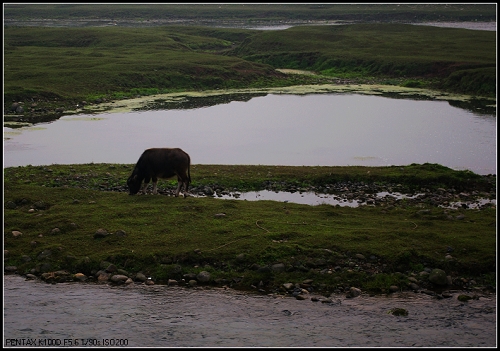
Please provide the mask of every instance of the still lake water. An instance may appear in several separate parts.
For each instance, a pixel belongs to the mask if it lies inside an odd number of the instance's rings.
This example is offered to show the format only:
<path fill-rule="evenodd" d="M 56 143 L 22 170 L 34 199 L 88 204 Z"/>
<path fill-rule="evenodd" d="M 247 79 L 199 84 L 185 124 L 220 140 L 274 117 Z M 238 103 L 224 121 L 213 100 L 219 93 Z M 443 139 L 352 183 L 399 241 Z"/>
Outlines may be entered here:
<path fill-rule="evenodd" d="M 236 101 L 204 108 L 67 116 L 53 122 L 15 129 L 4 127 L 4 167 L 36 165 L 99 163 L 135 163 L 144 149 L 155 147 L 180 147 L 190 154 L 193 164 L 238 164 L 308 166 L 374 166 L 405 165 L 413 163 L 438 163 L 456 170 L 467 169 L 479 174 L 496 174 L 496 115 L 477 114 L 452 106 L 448 102 L 400 99 L 358 94 L 341 94 L 279 95 L 270 94 L 245 101 Z"/>

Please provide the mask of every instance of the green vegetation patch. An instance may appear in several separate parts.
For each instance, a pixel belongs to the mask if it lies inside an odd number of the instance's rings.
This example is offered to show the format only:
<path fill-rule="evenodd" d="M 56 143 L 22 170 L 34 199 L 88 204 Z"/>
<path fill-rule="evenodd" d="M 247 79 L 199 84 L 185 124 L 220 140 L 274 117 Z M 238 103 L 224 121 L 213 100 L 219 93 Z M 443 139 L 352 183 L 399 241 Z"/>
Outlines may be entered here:
<path fill-rule="evenodd" d="M 377 167 L 355 166 L 282 166 L 258 165 L 213 165 L 195 164 L 191 165 L 192 187 L 211 186 L 220 186 L 224 188 L 233 188 L 239 191 L 253 191 L 264 190 L 269 183 L 277 184 L 281 183 L 298 187 L 320 186 L 340 182 L 365 182 L 369 184 L 385 183 L 390 184 L 400 184 L 402 191 L 417 191 L 423 187 L 433 190 L 440 188 L 453 188 L 457 191 L 494 191 L 495 181 L 469 171 L 457 171 L 441 165 L 425 163 L 402 166 L 383 166 Z M 133 164 L 95 164 L 11 167 L 4 169 L 4 176 L 8 184 L 28 184 L 46 187 L 76 187 L 95 190 L 107 190 L 124 191 L 126 180 L 130 175 L 134 166 Z M 164 182 L 172 186 L 176 186 L 176 180 L 160 180 L 159 184 Z"/>
<path fill-rule="evenodd" d="M 182 279 L 183 275 L 208 270 L 215 281 L 233 282 L 236 288 L 247 289 L 263 280 L 270 289 L 292 280 L 311 279 L 332 291 L 339 286 L 354 286 L 379 293 L 395 283 L 406 283 L 405 279 L 392 275 L 399 271 L 409 272 L 424 267 L 442 268 L 453 274 L 478 277 L 496 270 L 496 212 L 494 208 L 479 210 L 456 210 L 456 215 L 463 214 L 464 220 L 450 220 L 441 208 L 431 208 L 422 215 L 421 208 L 404 207 L 388 211 L 375 207 L 348 208 L 325 205 L 313 206 L 267 201 L 224 200 L 208 197 L 130 196 L 125 192 L 104 190 L 103 185 L 115 182 L 123 184 L 133 165 L 90 165 L 5 168 L 4 205 L 4 249 L 8 251 L 4 265 L 18 267 L 18 272 L 67 270 L 91 275 L 99 268 L 102 261 L 111 262 L 121 269 L 134 273 L 140 271 L 161 283 L 169 279 Z M 276 178 L 292 176 L 295 180 L 306 176 L 306 172 L 291 172 L 293 168 L 213 166 L 194 165 L 192 175 L 194 181 L 211 183 L 210 177 L 237 183 L 244 174 L 247 184 L 274 171 Z M 356 254 L 376 258 L 374 262 L 385 273 L 361 269 Z M 445 260 L 448 247 L 454 247 L 454 261 Z M 285 270 L 261 269 L 283 263 Z M 338 265 L 349 268 L 337 272 L 333 269 Z M 373 169 L 370 173 L 383 173 L 383 169 Z M 352 168 L 353 174 L 360 171 Z"/>

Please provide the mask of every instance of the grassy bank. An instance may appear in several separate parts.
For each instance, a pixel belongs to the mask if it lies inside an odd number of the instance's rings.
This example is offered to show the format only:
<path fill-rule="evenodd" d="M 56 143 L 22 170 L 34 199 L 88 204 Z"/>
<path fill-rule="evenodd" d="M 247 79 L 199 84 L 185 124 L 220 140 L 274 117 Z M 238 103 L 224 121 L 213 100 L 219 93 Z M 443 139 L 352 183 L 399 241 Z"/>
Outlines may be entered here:
<path fill-rule="evenodd" d="M 476 95 L 492 96 L 496 91 L 495 74 L 496 53 L 493 49 L 496 33 L 477 32 L 464 29 L 451 29 L 401 24 L 358 24 L 339 26 L 305 26 L 295 27 L 282 31 L 265 31 L 249 38 L 231 52 L 249 61 L 263 63 L 276 67 L 295 69 L 305 69 L 318 72 L 323 75 L 344 78 L 365 77 L 387 78 L 405 78 L 399 83 L 404 86 L 429 87 Z"/>
<path fill-rule="evenodd" d="M 213 165 L 195 164 L 191 166 L 192 178 L 191 187 L 216 186 L 227 188 L 235 188 L 240 191 L 255 191 L 264 190 L 267 183 L 286 183 L 301 187 L 319 186 L 323 184 L 346 182 L 358 182 L 394 184 L 399 184 L 403 187 L 402 191 L 414 192 L 424 187 L 434 191 L 439 188 L 454 188 L 458 191 L 492 191 L 495 183 L 479 175 L 469 171 L 458 171 L 436 164 L 414 164 L 402 167 L 398 166 L 378 167 L 352 166 L 316 166 L 312 167 L 302 166 L 231 165 Z M 4 176 L 8 184 L 29 184 L 48 188 L 55 187 L 78 187 L 91 190 L 108 190 L 125 191 L 126 180 L 133 170 L 134 164 L 80 164 L 78 165 L 62 165 L 40 166 L 12 167 L 4 169 Z M 176 186 L 176 180 L 172 179 L 161 182 L 172 187 Z"/>
<path fill-rule="evenodd" d="M 279 31 L 268 31 L 186 26 L 168 26 L 148 28 L 100 27 L 79 28 L 5 27 L 4 40 L 4 114 L 13 114 L 27 122 L 45 115 L 56 116 L 82 105 L 138 96 L 183 91 L 282 86 L 327 83 L 374 83 L 438 89 L 492 98 L 496 95 L 496 32 L 391 24 L 358 24 L 341 26 L 301 26 Z M 281 68 L 310 70 L 319 74 L 313 75 L 288 75 L 275 70 Z M 14 111 L 13 102 L 21 102 L 22 110 Z"/>
<path fill-rule="evenodd" d="M 129 196 L 124 192 L 108 190 L 111 181 L 124 183 L 133 165 L 101 165 L 69 165 L 7 168 L 4 172 L 4 249 L 8 251 L 4 265 L 17 267 L 18 272 L 39 274 L 61 270 L 92 275 L 111 263 L 131 275 L 141 272 L 162 284 L 171 279 L 182 281 L 187 275 L 207 271 L 212 275 L 208 285 L 220 286 L 224 285 L 246 290 L 279 291 L 283 283 L 313 280 L 315 289 L 326 294 L 353 286 L 375 293 L 387 292 L 391 284 L 406 290 L 412 276 L 418 276 L 426 268 L 442 268 L 458 287 L 473 278 L 477 285 L 494 285 L 496 265 L 496 209 L 471 210 L 405 206 L 394 208 L 368 206 L 349 208 L 326 205 L 312 206 L 270 201 L 255 201 L 223 200 L 211 197 Z M 455 171 L 435 165 L 414 165 L 407 170 L 414 177 L 397 176 L 397 170 L 390 167 L 337 167 L 333 168 L 194 165 L 192 171 L 193 183 L 212 185 L 216 182 L 246 189 L 267 179 L 295 181 L 321 181 L 327 175 L 333 179 L 349 178 L 373 182 L 366 170 L 382 183 L 383 179 L 399 181 L 408 186 L 425 183 L 446 186 L 448 180 L 457 186 L 471 187 L 470 179 L 478 178 L 474 174 Z M 428 288 L 434 287 L 423 279 L 419 284 Z M 101 228 L 108 233 L 100 237 L 95 233 Z"/>

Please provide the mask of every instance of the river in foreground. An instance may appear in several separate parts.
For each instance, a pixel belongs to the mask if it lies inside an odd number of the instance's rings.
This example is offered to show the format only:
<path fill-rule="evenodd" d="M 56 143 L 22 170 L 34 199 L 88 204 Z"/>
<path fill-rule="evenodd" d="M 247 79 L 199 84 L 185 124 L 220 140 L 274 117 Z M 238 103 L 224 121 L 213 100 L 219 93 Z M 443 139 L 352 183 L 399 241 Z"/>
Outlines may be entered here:
<path fill-rule="evenodd" d="M 374 297 L 364 296 L 348 299 L 343 296 L 330 297 L 336 303 L 328 304 L 306 300 L 297 300 L 291 297 L 261 296 L 220 289 L 189 289 L 159 285 L 134 285 L 115 287 L 104 285 L 77 283 L 49 284 L 38 281 L 30 281 L 15 275 L 6 275 L 4 279 L 4 346 L 13 346 L 20 342 L 46 346 L 76 346 L 98 346 L 163 347 L 496 347 L 496 295 L 487 295 L 464 303 L 457 300 L 458 292 L 450 298 L 438 300 L 426 294 L 395 294 L 390 297 Z M 409 316 L 397 316 L 387 313 L 394 308 L 405 308 Z"/>

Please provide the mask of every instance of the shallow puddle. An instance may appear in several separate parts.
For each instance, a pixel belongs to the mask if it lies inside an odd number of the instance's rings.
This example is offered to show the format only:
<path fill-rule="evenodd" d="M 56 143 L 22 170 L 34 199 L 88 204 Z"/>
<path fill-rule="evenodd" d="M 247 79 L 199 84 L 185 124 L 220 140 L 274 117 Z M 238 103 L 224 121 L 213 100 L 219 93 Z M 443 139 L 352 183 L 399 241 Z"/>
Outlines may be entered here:
<path fill-rule="evenodd" d="M 214 197 L 222 199 L 232 199 L 253 201 L 266 200 L 276 201 L 286 203 L 293 203 L 311 205 L 321 205 L 325 204 L 329 205 L 340 206 L 357 207 L 362 205 L 375 206 L 375 203 L 382 201 L 409 199 L 414 199 L 424 194 L 407 195 L 395 192 L 380 192 L 366 197 L 375 201 L 350 200 L 343 198 L 339 195 L 323 194 L 312 192 L 280 192 L 264 190 L 255 192 L 237 192 L 226 194 L 219 194 L 215 193 Z M 465 206 L 470 209 L 476 209 L 487 204 L 491 204 L 496 207 L 496 200 L 484 199 L 477 199 L 474 201 L 462 202 L 458 201 L 454 202 L 450 202 L 449 206 L 440 206 L 446 208 L 459 208 Z"/>

